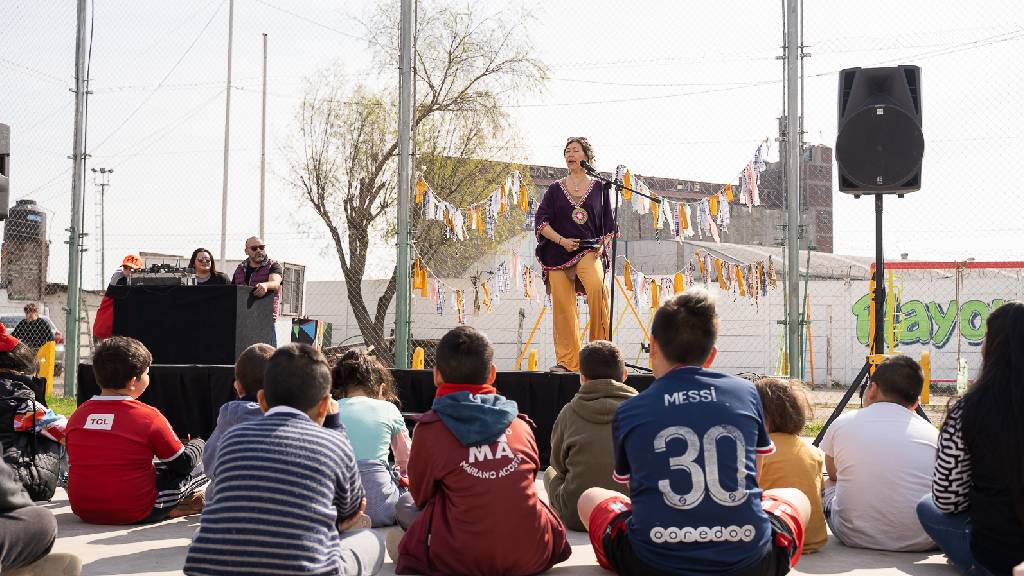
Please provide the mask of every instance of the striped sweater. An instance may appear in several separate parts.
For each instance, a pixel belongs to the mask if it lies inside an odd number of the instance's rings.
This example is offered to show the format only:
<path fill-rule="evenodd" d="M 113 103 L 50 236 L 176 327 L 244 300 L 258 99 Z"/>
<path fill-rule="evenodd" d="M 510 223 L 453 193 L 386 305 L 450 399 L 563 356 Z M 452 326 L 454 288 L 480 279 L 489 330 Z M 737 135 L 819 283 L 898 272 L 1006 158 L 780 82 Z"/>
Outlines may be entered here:
<path fill-rule="evenodd" d="M 951 408 L 941 429 L 933 477 L 932 492 L 934 503 L 940 511 L 951 514 L 966 511 L 969 505 L 969 498 L 972 487 L 972 479 L 971 460 L 963 439 L 962 422 L 963 403 L 960 399 Z"/>
<path fill-rule="evenodd" d="M 278 408 L 268 412 L 265 418 L 238 425 L 223 435 L 216 464 L 217 472 L 215 492 L 203 511 L 200 526 L 188 551 L 184 571 L 188 575 L 293 574 L 337 575 L 341 572 L 339 538 L 336 526 L 338 520 L 350 517 L 357 512 L 364 494 L 352 449 L 344 432 L 320 427 L 299 411 Z"/>

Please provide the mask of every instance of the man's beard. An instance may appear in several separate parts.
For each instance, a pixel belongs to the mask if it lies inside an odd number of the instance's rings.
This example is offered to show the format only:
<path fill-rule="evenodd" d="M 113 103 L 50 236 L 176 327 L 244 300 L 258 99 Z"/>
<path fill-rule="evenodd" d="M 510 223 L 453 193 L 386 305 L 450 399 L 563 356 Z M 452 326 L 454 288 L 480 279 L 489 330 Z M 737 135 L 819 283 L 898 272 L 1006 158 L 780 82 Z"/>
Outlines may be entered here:
<path fill-rule="evenodd" d="M 269 257 L 264 253 L 262 253 L 254 258 L 250 258 L 250 262 L 251 261 L 258 265 L 262 265 L 265 264 Z"/>

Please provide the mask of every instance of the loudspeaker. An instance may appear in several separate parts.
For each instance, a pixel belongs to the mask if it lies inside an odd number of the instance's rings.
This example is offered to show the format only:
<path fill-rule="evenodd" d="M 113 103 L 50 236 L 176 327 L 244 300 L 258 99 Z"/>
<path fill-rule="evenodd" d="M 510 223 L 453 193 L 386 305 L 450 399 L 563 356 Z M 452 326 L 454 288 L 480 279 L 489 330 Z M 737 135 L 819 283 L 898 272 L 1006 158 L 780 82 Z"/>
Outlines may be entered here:
<path fill-rule="evenodd" d="M 921 189 L 921 169 L 924 146 L 922 123 L 920 67 L 902 64 L 896 67 L 868 68 L 853 68 L 842 70 L 839 76 L 838 115 L 838 132 L 836 144 L 836 154 L 840 191 L 855 194 L 903 194 Z"/>
<path fill-rule="evenodd" d="M 9 209 L 9 181 L 10 159 L 10 129 L 8 125 L 0 123 L 0 220 L 7 220 Z"/>

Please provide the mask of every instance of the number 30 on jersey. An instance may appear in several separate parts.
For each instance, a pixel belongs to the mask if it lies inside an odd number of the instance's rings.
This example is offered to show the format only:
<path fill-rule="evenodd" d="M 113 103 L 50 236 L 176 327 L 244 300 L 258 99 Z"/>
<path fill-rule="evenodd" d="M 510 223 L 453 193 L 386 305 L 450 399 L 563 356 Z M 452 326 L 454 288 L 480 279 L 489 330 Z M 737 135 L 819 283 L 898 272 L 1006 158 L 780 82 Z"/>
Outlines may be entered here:
<path fill-rule="evenodd" d="M 674 508 L 686 510 L 698 506 L 708 492 L 714 501 L 725 506 L 735 506 L 744 502 L 748 496 L 746 489 L 745 444 L 742 433 L 735 427 L 728 425 L 721 425 L 710 428 L 701 440 L 692 428 L 684 426 L 673 426 L 663 429 L 654 439 L 654 452 L 665 452 L 669 441 L 676 439 L 685 440 L 686 450 L 682 455 L 669 457 L 670 468 L 674 470 L 685 470 L 692 479 L 692 488 L 687 494 L 681 495 L 673 492 L 669 478 L 660 480 L 658 485 L 666 503 Z M 719 477 L 719 468 L 718 439 L 731 438 L 734 442 L 736 453 L 736 490 L 728 491 L 721 484 Z M 706 470 L 702 470 L 695 460 L 703 447 Z"/>

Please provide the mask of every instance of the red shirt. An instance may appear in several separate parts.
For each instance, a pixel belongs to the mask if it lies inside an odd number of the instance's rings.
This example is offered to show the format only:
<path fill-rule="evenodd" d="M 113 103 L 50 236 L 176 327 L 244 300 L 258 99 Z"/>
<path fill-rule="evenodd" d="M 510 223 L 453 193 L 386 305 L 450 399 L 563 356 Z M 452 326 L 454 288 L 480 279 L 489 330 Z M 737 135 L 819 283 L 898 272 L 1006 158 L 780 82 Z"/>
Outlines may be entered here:
<path fill-rule="evenodd" d="M 530 425 L 520 417 L 513 420 L 501 442 L 470 448 L 462 446 L 434 411 L 429 411 L 421 417 L 414 433 L 409 465 L 410 492 L 421 512 L 401 541 L 396 574 L 491 576 L 496 575 L 514 576 L 538 574 L 567 559 L 571 553 L 564 527 L 558 517 L 539 497 L 534 483 L 539 466 L 538 450 Z"/>
<path fill-rule="evenodd" d="M 176 457 L 185 449 L 166 419 L 156 408 L 126 396 L 95 396 L 75 410 L 67 425 L 66 439 L 69 461 L 68 495 L 73 512 L 85 522 L 100 524 L 128 524 L 140 521 L 150 513 L 157 497 L 153 457 L 165 462 Z"/>

